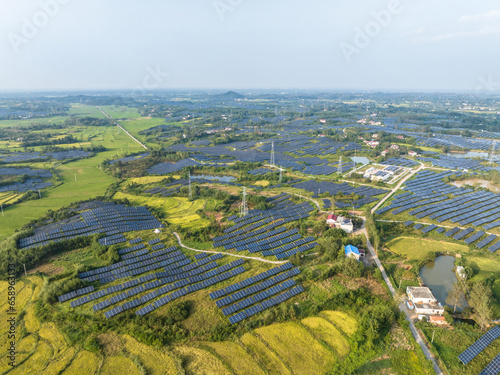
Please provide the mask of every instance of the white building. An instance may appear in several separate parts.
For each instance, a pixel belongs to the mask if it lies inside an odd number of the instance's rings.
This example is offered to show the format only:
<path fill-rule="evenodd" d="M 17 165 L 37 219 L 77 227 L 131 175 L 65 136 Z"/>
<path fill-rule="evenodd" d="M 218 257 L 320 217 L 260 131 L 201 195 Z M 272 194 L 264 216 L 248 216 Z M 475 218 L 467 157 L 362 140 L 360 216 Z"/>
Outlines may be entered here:
<path fill-rule="evenodd" d="M 434 315 L 442 315 L 444 312 L 444 308 L 437 300 L 434 296 L 431 291 L 428 287 L 407 287 L 406 292 L 409 300 L 413 303 L 414 309 L 417 314 Z"/>

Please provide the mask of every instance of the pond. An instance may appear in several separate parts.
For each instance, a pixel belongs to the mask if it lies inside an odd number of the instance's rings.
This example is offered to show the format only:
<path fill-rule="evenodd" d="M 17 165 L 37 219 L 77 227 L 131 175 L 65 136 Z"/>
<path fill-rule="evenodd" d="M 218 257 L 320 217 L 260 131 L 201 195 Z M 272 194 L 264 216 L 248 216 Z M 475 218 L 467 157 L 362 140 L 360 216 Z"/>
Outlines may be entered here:
<path fill-rule="evenodd" d="M 447 305 L 446 300 L 450 291 L 457 279 L 454 269 L 454 265 L 455 257 L 447 255 L 437 257 L 435 260 L 428 263 L 420 270 L 420 275 L 426 286 L 430 288 L 432 292 L 437 299 L 443 306 Z M 461 303 L 456 307 L 459 309 L 467 306 L 467 302 L 463 296 Z"/>
<path fill-rule="evenodd" d="M 194 175 L 191 177 L 196 178 L 202 178 L 208 180 L 216 181 L 217 180 L 223 182 L 232 182 L 236 181 L 236 178 L 232 176 L 221 176 L 205 174 L 201 174 L 199 175 Z"/>
<path fill-rule="evenodd" d="M 370 162 L 370 160 L 366 157 L 351 157 L 352 160 L 357 164 L 363 164 L 363 165 L 371 163 Z"/>
<path fill-rule="evenodd" d="M 474 157 L 488 158 L 490 153 L 484 152 L 468 151 L 464 153 L 448 153 L 447 156 L 449 156 L 459 158 L 476 158 Z M 495 155 L 494 154 L 493 159 L 500 159 L 500 155 Z"/>

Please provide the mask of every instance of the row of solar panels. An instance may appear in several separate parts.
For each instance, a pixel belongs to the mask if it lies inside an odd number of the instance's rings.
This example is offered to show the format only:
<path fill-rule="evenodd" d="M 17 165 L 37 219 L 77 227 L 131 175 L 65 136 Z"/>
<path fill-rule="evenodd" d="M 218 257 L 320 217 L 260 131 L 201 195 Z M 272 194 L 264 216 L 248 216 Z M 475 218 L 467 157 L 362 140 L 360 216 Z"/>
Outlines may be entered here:
<path fill-rule="evenodd" d="M 290 279 L 281 284 L 276 285 L 272 287 L 267 290 L 262 291 L 256 294 L 224 308 L 222 309 L 222 313 L 226 316 L 231 315 L 239 311 L 248 307 L 271 297 L 279 293 L 284 291 L 289 288 L 297 285 L 293 279 Z"/>
<path fill-rule="evenodd" d="M 137 315 L 143 316 L 149 313 L 171 301 L 193 292 L 203 289 L 207 287 L 226 280 L 239 274 L 245 272 L 245 268 L 241 266 L 237 268 L 203 281 L 203 282 L 183 288 L 161 298 L 151 304 L 144 307 L 136 311 Z M 137 302 L 132 301 L 123 305 L 113 309 L 105 313 L 106 318 L 110 318 L 121 312 L 126 310 L 126 309 L 138 306 Z M 162 296 L 159 289 L 157 297 Z"/>
<path fill-rule="evenodd" d="M 277 296 L 264 301 L 234 315 L 228 318 L 231 324 L 235 324 L 246 318 L 248 318 L 266 309 L 270 308 L 283 302 L 305 291 L 302 286 L 298 285 L 290 290 L 283 293 Z"/>
<path fill-rule="evenodd" d="M 228 305 L 232 304 L 240 300 L 250 296 L 254 294 L 259 293 L 280 283 L 286 280 L 290 279 L 294 276 L 300 274 L 299 268 L 294 268 L 281 273 L 274 277 L 266 279 L 263 281 L 252 285 L 245 289 L 240 290 L 223 298 L 216 301 L 217 307 L 221 308 Z M 229 313 L 224 315 L 230 315 L 232 312 Z"/>
<path fill-rule="evenodd" d="M 475 342 L 468 348 L 458 356 L 459 359 L 465 366 L 495 340 L 500 337 L 500 326 L 495 326 L 487 332 L 480 338 Z"/>
<path fill-rule="evenodd" d="M 74 306 L 72 301 L 72 307 L 74 307 L 85 303 L 99 298 L 105 295 L 111 294 L 115 292 L 133 287 L 145 282 L 158 278 L 169 276 L 173 274 L 181 274 L 207 263 L 212 260 L 216 260 L 222 258 L 223 254 L 215 254 L 208 259 L 199 262 L 191 263 L 191 260 L 185 257 L 179 257 L 177 262 L 172 262 L 164 267 L 165 273 L 159 273 L 146 275 L 139 278 L 128 281 L 124 283 L 113 286 L 88 296 L 88 298 L 83 298 L 74 302 Z"/>
<path fill-rule="evenodd" d="M 236 243 L 240 241 L 252 238 L 255 236 L 266 233 L 266 231 L 271 230 L 286 223 L 294 220 L 291 218 L 287 218 L 285 219 L 279 219 L 273 223 L 261 228 L 260 227 L 266 223 L 257 223 L 248 227 L 243 230 L 241 234 L 235 232 L 229 235 L 224 239 L 217 241 L 216 242 L 214 237 L 213 247 L 215 247 L 227 245 L 232 243 Z M 260 229 L 253 230 L 257 228 Z M 258 238 L 261 239 L 261 237 Z"/>
<path fill-rule="evenodd" d="M 276 248 L 281 246 L 298 240 L 302 238 L 301 234 L 296 233 L 288 237 L 284 237 L 283 239 L 279 239 L 269 243 L 258 246 L 259 245 L 249 244 L 251 245 L 237 247 L 236 250 L 239 251 L 247 250 L 252 253 L 259 252 L 267 250 Z"/>
<path fill-rule="evenodd" d="M 94 291 L 94 287 L 93 286 L 89 286 L 89 287 L 82 288 L 72 292 L 64 294 L 58 297 L 58 301 L 60 302 L 64 302 L 71 299 L 75 298 L 75 297 L 84 295 Z"/>
<path fill-rule="evenodd" d="M 279 260 L 286 258 L 287 258 L 298 253 L 307 251 L 312 249 L 318 245 L 318 243 L 317 242 L 313 242 L 301 246 L 295 249 L 285 252 L 276 254 L 275 257 Z"/>
<path fill-rule="evenodd" d="M 288 252 L 291 251 L 296 248 L 301 248 L 302 246 L 306 246 L 306 244 L 311 243 L 315 240 L 313 236 L 305 238 L 300 238 L 298 241 L 291 243 L 285 245 L 271 250 L 261 252 L 263 256 L 278 256 L 279 254 L 283 254 Z"/>
<path fill-rule="evenodd" d="M 237 283 L 216 291 L 210 293 L 210 298 L 214 300 L 222 297 L 260 281 L 284 271 L 294 268 L 291 263 L 288 262 L 279 266 Z"/>
<path fill-rule="evenodd" d="M 145 248 L 145 245 L 143 244 L 139 244 L 128 248 L 118 250 L 118 254 L 120 254 L 120 255 L 129 253 L 134 252 L 141 249 Z"/>
<path fill-rule="evenodd" d="M 84 278 L 90 276 L 117 270 L 125 266 L 144 261 L 158 256 L 167 254 L 177 249 L 176 245 L 168 248 L 155 252 L 143 254 L 131 254 L 135 256 L 122 262 L 115 263 L 109 266 L 102 267 L 89 271 L 84 272 L 79 274 L 79 278 Z"/>
<path fill-rule="evenodd" d="M 117 303 L 125 299 L 154 288 L 164 285 L 160 288 L 140 297 L 141 302 L 145 303 L 161 295 L 187 286 L 195 283 L 191 280 L 187 279 L 183 279 L 170 284 L 170 281 L 160 280 L 156 280 L 129 290 L 112 297 L 97 304 L 92 307 L 94 311 L 98 311 Z M 209 279 L 239 266 L 244 262 L 242 261 L 235 261 L 212 270 L 205 274 L 199 275 L 197 277 L 198 282 Z"/>
<path fill-rule="evenodd" d="M 156 259 L 149 259 L 143 262 L 137 263 L 127 266 L 127 270 L 121 269 L 120 268 L 119 273 L 108 272 L 103 274 L 99 274 L 85 278 L 88 281 L 98 281 L 102 284 L 114 281 L 122 278 L 136 276 L 140 274 L 154 270 L 187 258 L 179 251 L 175 251 L 161 256 Z"/>

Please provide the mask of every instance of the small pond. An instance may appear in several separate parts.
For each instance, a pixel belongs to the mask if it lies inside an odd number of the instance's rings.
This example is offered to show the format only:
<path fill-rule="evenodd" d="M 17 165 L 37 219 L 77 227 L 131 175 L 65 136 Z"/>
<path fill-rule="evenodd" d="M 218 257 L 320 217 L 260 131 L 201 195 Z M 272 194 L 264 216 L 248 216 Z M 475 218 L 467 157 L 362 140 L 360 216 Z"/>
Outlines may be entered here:
<path fill-rule="evenodd" d="M 363 164 L 363 165 L 371 163 L 370 162 L 370 160 L 366 157 L 351 157 L 352 160 L 357 164 Z"/>
<path fill-rule="evenodd" d="M 428 263 L 420 270 L 420 276 L 424 282 L 425 285 L 430 288 L 432 292 L 437 299 L 443 306 L 447 305 L 446 300 L 450 291 L 457 279 L 454 269 L 454 265 L 455 257 L 447 255 L 438 257 L 433 261 Z M 457 307 L 457 309 L 468 306 L 464 297 L 461 302 Z"/>
<path fill-rule="evenodd" d="M 203 179 L 215 181 L 216 180 L 223 182 L 232 182 L 236 181 L 236 178 L 232 176 L 221 176 L 205 174 L 201 174 L 199 175 L 194 175 L 191 177 L 196 178 L 203 178 Z"/>

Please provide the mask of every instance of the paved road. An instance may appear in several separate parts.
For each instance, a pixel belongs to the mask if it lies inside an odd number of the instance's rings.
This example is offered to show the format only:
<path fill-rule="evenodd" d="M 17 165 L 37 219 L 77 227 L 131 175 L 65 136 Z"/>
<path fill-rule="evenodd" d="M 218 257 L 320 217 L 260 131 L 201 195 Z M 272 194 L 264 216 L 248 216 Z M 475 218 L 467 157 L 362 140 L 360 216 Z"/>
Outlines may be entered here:
<path fill-rule="evenodd" d="M 435 359 L 425 344 L 417 330 L 413 322 L 410 318 L 408 310 L 406 308 L 404 300 L 403 302 L 399 304 L 399 309 L 406 314 L 406 319 L 409 323 L 410 329 L 416 341 L 421 347 L 423 352 L 427 359 L 432 361 L 435 372 L 439 375 L 444 375 L 437 363 Z M 394 299 L 398 301 L 399 298 L 391 282 L 386 273 L 384 268 L 379 259 L 369 239 L 367 231 L 365 225 L 366 220 L 363 216 L 363 227 L 357 233 L 362 233 L 365 235 L 367 242 L 367 247 L 370 253 L 376 264 L 380 270 L 385 281 Z"/>
<path fill-rule="evenodd" d="M 318 209 L 319 212 L 325 212 L 323 211 L 322 211 L 320 206 L 318 202 L 311 198 L 302 195 L 289 192 L 286 193 L 288 194 L 298 196 L 302 198 L 304 198 L 314 203 Z"/>
<path fill-rule="evenodd" d="M 123 131 L 137 143 L 145 149 L 149 149 L 147 147 L 138 140 L 125 129 L 109 115 L 101 108 L 98 106 L 96 106 L 103 114 L 115 123 L 118 128 L 119 128 Z"/>
<path fill-rule="evenodd" d="M 248 256 L 238 255 L 231 253 L 215 251 L 207 250 L 200 250 L 188 247 L 183 244 L 182 243 L 180 237 L 176 232 L 172 232 L 175 236 L 180 246 L 187 249 L 198 252 L 211 253 L 218 253 L 227 255 L 240 258 L 244 258 L 248 259 L 255 260 L 267 263 L 276 264 L 283 264 L 289 262 L 287 261 L 272 261 L 257 257 L 252 257 Z"/>
<path fill-rule="evenodd" d="M 379 201 L 377 205 L 373 207 L 371 212 L 373 213 L 398 190 L 402 185 L 403 184 L 416 173 L 425 167 L 422 163 L 419 167 L 411 172 L 403 178 L 401 180 L 383 199 Z"/>

